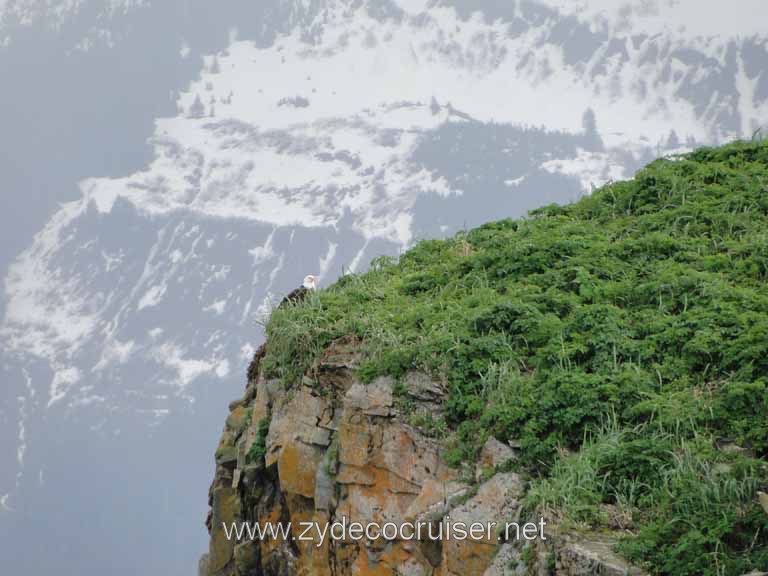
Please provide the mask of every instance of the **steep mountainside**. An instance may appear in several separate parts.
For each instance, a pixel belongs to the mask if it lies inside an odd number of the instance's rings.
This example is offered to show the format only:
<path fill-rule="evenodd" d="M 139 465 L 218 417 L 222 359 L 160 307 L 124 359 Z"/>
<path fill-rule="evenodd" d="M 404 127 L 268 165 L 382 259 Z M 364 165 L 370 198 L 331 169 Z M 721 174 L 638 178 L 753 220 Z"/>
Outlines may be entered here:
<path fill-rule="evenodd" d="M 653 162 L 632 180 L 609 185 L 572 205 L 541 208 L 526 219 L 495 222 L 444 241 L 423 241 L 398 259 L 380 258 L 366 274 L 346 276 L 302 303 L 275 310 L 267 327 L 268 341 L 251 362 L 245 397 L 233 403 L 216 455 L 217 468 L 210 495 L 210 552 L 201 563 L 202 574 L 521 574 L 532 573 L 581 574 L 738 574 L 768 569 L 768 503 L 762 491 L 768 486 L 768 367 L 765 356 L 768 325 L 768 142 L 742 142 Z M 493 537 L 484 542 L 390 540 L 313 542 L 226 537 L 231 522 L 319 521 L 439 522 L 447 517 L 470 521 L 546 520 L 548 540 L 530 544 Z"/>

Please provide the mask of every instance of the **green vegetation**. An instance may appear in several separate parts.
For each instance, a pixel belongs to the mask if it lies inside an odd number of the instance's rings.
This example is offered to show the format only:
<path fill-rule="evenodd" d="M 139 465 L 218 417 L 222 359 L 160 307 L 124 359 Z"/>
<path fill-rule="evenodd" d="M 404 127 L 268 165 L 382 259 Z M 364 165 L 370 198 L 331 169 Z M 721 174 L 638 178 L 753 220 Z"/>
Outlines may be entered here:
<path fill-rule="evenodd" d="M 257 435 L 246 456 L 246 462 L 249 464 L 262 462 L 266 454 L 266 440 L 270 424 L 270 419 L 266 417 L 260 420 L 257 427 Z"/>
<path fill-rule="evenodd" d="M 334 435 L 324 457 L 324 470 L 327 476 L 331 477 L 335 476 L 338 464 L 339 454 L 339 447 L 338 438 L 334 433 Z"/>
<path fill-rule="evenodd" d="M 450 430 L 448 460 L 456 465 L 472 461 L 487 436 L 520 442 L 523 464 L 534 479 L 528 505 L 556 510 L 565 521 L 597 527 L 619 524 L 632 531 L 621 551 L 662 574 L 739 574 L 768 566 L 768 518 L 757 502 L 756 491 L 768 481 L 765 462 L 768 452 L 768 142 L 739 142 L 721 148 L 701 149 L 681 158 L 656 160 L 630 181 L 611 184 L 570 206 L 550 206 L 534 211 L 528 219 L 499 221 L 443 241 L 423 241 L 397 260 L 379 258 L 365 274 L 345 277 L 300 305 L 275 311 L 267 328 L 269 344 L 263 367 L 289 386 L 310 369 L 323 349 L 334 339 L 352 334 L 361 340 L 365 358 L 359 374 L 366 381 L 385 373 L 399 378 L 412 369 L 426 370 L 448 385 L 445 426 Z"/>

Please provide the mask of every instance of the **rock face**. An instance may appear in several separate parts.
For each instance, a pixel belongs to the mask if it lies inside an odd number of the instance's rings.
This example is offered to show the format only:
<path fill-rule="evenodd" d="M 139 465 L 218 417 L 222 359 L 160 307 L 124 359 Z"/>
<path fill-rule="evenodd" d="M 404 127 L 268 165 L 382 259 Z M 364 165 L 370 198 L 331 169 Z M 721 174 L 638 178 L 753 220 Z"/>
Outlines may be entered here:
<path fill-rule="evenodd" d="M 503 471 L 516 456 L 513 450 L 492 438 L 486 443 L 475 471 L 463 472 L 445 465 L 441 443 L 408 423 L 408 413 L 415 410 L 439 416 L 444 388 L 423 374 L 410 373 L 399 388 L 393 379 L 381 377 L 366 385 L 355 378 L 356 342 L 347 340 L 332 344 L 308 376 L 288 390 L 280 381 L 266 379 L 258 365 L 260 357 L 254 359 L 244 397 L 232 403 L 216 455 L 216 471 L 209 495 L 210 512 L 206 521 L 210 535 L 209 553 L 200 560 L 200 576 L 394 574 L 414 576 L 551 573 L 549 567 L 565 574 L 615 574 L 594 558 L 594 547 L 567 541 L 560 564 L 552 564 L 552 550 L 543 543 L 535 544 L 536 554 L 523 554 L 521 541 L 503 541 L 498 530 L 486 530 L 479 539 L 432 539 L 450 523 L 494 522 L 499 525 L 518 520 L 525 484 L 516 472 Z M 350 528 L 356 522 L 362 525 L 423 525 L 423 534 L 390 534 L 387 538 L 368 539 Z M 244 523 L 290 527 L 290 533 L 264 536 L 231 532 Z M 317 530 L 329 530 L 322 539 Z"/>

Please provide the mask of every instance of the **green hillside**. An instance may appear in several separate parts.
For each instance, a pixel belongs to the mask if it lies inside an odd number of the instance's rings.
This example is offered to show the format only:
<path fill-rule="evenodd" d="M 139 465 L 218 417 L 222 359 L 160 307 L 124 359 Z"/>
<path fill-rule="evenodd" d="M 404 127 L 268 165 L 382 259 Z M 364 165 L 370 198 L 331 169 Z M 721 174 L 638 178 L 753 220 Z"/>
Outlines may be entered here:
<path fill-rule="evenodd" d="M 423 241 L 397 260 L 381 258 L 365 274 L 348 276 L 300 305 L 275 311 L 267 328 L 269 344 L 263 366 L 289 386 L 309 370 L 325 346 L 341 336 L 357 336 L 366 356 L 359 375 L 366 381 L 383 374 L 399 377 L 412 369 L 426 370 L 446 383 L 450 392 L 444 417 L 412 413 L 411 422 L 446 441 L 446 458 L 456 467 L 473 460 L 487 436 L 520 443 L 520 469 L 532 479 L 527 505 L 572 525 L 625 530 L 620 552 L 658 574 L 739 574 L 768 567 L 768 517 L 757 496 L 768 484 L 768 142 L 739 142 L 719 148 L 701 149 L 679 158 L 655 160 L 632 180 L 609 185 L 572 205 L 544 207 L 522 220 L 501 220 L 444 241 Z"/>

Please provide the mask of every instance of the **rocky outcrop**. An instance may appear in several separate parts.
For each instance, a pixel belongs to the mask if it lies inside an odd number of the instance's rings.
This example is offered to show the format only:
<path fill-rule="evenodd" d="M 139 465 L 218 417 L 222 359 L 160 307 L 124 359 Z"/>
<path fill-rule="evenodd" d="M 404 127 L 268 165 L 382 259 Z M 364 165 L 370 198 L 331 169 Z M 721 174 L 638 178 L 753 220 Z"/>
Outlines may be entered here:
<path fill-rule="evenodd" d="M 613 551 L 617 541 L 612 535 L 571 532 L 561 533 L 556 527 L 550 526 L 545 532 L 546 539 L 528 543 L 510 542 L 501 545 L 490 567 L 485 571 L 484 576 L 620 576 L 647 576 L 645 572 L 629 563 Z"/>
<path fill-rule="evenodd" d="M 520 540 L 505 541 L 498 528 L 475 539 L 430 538 L 450 524 L 495 523 L 499 526 L 519 519 L 525 484 L 519 475 L 507 470 L 518 455 L 514 449 L 490 437 L 483 447 L 475 470 L 458 470 L 447 465 L 442 458 L 443 444 L 409 423 L 409 415 L 415 412 L 440 416 L 444 387 L 423 374 L 410 373 L 399 386 L 392 378 L 381 377 L 365 385 L 356 378 L 357 342 L 345 339 L 330 346 L 310 373 L 298 384 L 286 389 L 280 381 L 266 379 L 258 365 L 264 350 L 254 360 L 244 398 L 232 403 L 216 456 L 216 471 L 209 495 L 210 512 L 206 521 L 210 534 L 210 551 L 200 562 L 200 576 L 394 574 L 415 576 L 488 575 L 548 573 L 583 574 L 623 574 L 593 561 L 595 547 L 568 542 L 558 551 L 543 542 L 529 545 L 535 553 L 527 553 Z M 352 532 L 354 522 L 362 525 L 409 524 L 427 527 L 421 535 L 402 534 L 370 540 Z M 269 523 L 291 526 L 289 537 L 253 537 L 245 531 L 233 537 L 231 530 L 245 522 L 264 527 Z M 321 538 L 315 527 L 302 537 L 302 530 L 311 522 L 322 530 L 336 523 L 337 536 Z M 607 558 L 610 548 L 596 552 Z"/>

